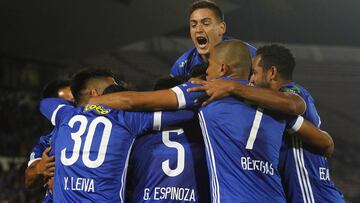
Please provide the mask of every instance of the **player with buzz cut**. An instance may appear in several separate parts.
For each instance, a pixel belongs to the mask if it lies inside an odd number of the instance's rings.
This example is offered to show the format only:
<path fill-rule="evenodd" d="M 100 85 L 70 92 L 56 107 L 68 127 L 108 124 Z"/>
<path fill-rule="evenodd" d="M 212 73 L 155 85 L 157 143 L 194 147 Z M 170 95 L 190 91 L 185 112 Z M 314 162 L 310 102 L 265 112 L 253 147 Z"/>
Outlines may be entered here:
<path fill-rule="evenodd" d="M 136 203 L 140 202 L 149 203 L 159 203 L 172 202 L 183 203 L 188 202 L 205 203 L 210 201 L 209 175 L 207 171 L 205 151 L 205 146 L 202 138 L 201 131 L 197 117 L 188 121 L 158 132 L 152 132 L 146 135 L 136 138 L 133 147 L 129 161 L 129 165 L 127 185 L 128 194 L 127 198 L 129 203 Z M 155 90 L 171 88 L 182 83 L 182 78 L 175 78 L 169 77 L 158 80 L 155 86 Z"/>
<path fill-rule="evenodd" d="M 282 188 L 280 176 L 277 169 L 282 138 L 286 123 L 282 116 L 247 104 L 235 98 L 229 97 L 216 101 L 201 109 L 199 115 L 207 152 L 207 163 L 210 179 L 211 202 L 286 202 L 284 193 Z M 196 105 L 195 98 L 200 98 L 205 93 L 188 93 L 187 89 L 195 85 L 186 83 L 171 89 L 148 92 L 124 92 L 111 94 L 91 99 L 89 103 L 104 103 L 115 108 L 132 109 L 181 108 Z M 209 60 L 209 66 L 207 70 L 207 79 L 219 78 L 224 77 L 228 80 L 232 80 L 247 84 L 248 73 L 251 60 L 246 45 L 238 40 L 229 40 L 221 43 L 212 50 Z M 311 132 L 316 134 L 319 130 L 309 124 L 300 117 L 287 125 L 300 133 L 305 129 L 312 129 Z"/>
<path fill-rule="evenodd" d="M 29 163 L 28 161 L 28 166 L 25 171 L 25 186 L 28 188 L 35 186 L 37 182 L 41 182 L 41 186 L 44 186 L 43 180 L 52 177 L 54 168 L 55 161 L 54 157 L 49 155 L 51 142 L 52 140 L 52 135 L 56 132 L 54 130 L 47 135 L 41 136 L 38 143 L 33 149 L 31 153 Z M 47 84 L 44 88 L 42 94 L 42 98 L 58 97 L 70 101 L 74 100 L 70 89 L 70 80 L 54 80 Z M 50 182 L 48 182 L 46 194 L 43 200 L 43 203 L 49 203 L 53 202 L 53 200 Z"/>
<path fill-rule="evenodd" d="M 257 54 L 253 62 L 253 73 L 251 80 L 259 87 L 252 87 L 238 83 L 223 80 L 203 81 L 198 81 L 194 82 L 205 86 L 196 87 L 188 91 L 206 91 L 210 97 L 205 104 L 217 99 L 230 95 L 250 100 L 265 108 L 287 113 L 292 114 L 302 114 L 303 117 L 316 126 L 320 127 L 320 119 L 314 104 L 314 100 L 308 91 L 303 87 L 292 81 L 292 74 L 295 67 L 295 61 L 293 56 L 289 50 L 283 46 L 274 44 L 261 47 L 257 50 Z M 319 136 L 302 137 L 286 134 L 282 145 L 279 168 L 288 202 L 310 203 L 315 202 L 344 202 L 342 193 L 335 187 L 329 176 L 329 168 L 325 157 L 329 157 L 332 153 L 334 149 L 334 144 L 330 136 L 325 132 L 320 131 Z"/>
<path fill-rule="evenodd" d="M 97 70 L 87 69 L 76 74 L 72 80 L 71 84 L 71 88 L 75 101 L 77 107 L 69 105 L 63 100 L 55 98 L 44 99 L 40 103 L 40 109 L 43 115 L 50 120 L 56 127 L 56 132 L 53 136 L 53 149 L 55 149 L 55 153 L 54 202 L 125 202 L 125 186 L 127 167 L 130 150 L 136 137 L 154 129 L 160 129 L 161 125 L 167 126 L 182 121 L 177 119 L 173 119 L 172 112 L 159 112 L 155 113 L 151 112 L 127 112 L 114 110 L 105 106 L 95 104 L 91 105 L 87 105 L 89 98 L 96 97 L 103 94 L 104 89 L 109 86 L 115 84 L 115 80 L 111 73 L 103 70 Z M 186 112 L 183 114 L 186 120 L 193 117 L 193 112 Z M 170 119 L 166 119 L 168 115 Z"/>

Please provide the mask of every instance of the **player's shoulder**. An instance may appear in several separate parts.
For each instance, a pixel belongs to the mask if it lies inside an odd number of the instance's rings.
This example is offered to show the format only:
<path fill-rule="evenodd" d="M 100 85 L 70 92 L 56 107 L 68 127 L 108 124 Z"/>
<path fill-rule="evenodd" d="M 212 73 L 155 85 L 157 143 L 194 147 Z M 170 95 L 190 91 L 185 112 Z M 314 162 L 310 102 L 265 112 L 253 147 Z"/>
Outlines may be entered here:
<path fill-rule="evenodd" d="M 190 61 L 197 55 L 198 55 L 198 53 L 196 49 L 196 47 L 192 46 L 194 47 L 192 47 L 184 52 L 176 61 L 174 65 L 175 66 L 179 67 L 180 68 L 184 68 L 189 62 Z"/>
<path fill-rule="evenodd" d="M 68 101 L 60 98 L 45 98 L 41 100 L 41 104 L 42 103 L 54 105 L 63 105 L 70 106 L 74 107 L 75 105 L 72 101 Z"/>
<path fill-rule="evenodd" d="M 53 138 L 53 136 L 56 132 L 56 128 L 54 128 L 50 133 L 43 135 L 39 138 L 39 143 L 43 143 L 44 144 L 50 146 L 52 138 Z"/>
<path fill-rule="evenodd" d="M 107 118 L 113 122 L 117 122 L 122 116 L 121 116 L 123 112 L 124 111 L 120 110 L 113 109 L 104 105 L 98 104 L 89 104 L 84 107 L 78 110 L 81 111 L 78 113 L 81 113 L 87 116 L 92 117 L 97 117 L 102 116 Z"/>
<path fill-rule="evenodd" d="M 288 92 L 293 93 L 300 95 L 307 93 L 307 90 L 303 87 L 297 83 L 295 82 L 290 82 L 288 83 L 283 85 L 280 89 L 280 91 L 284 92 Z"/>

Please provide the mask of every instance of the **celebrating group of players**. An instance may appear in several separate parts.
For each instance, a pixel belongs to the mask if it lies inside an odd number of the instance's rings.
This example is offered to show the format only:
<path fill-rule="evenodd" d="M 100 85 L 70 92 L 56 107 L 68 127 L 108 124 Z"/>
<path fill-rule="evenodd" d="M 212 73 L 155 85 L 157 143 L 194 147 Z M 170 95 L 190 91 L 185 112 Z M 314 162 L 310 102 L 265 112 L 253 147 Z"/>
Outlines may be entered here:
<path fill-rule="evenodd" d="M 306 89 L 291 80 L 296 61 L 288 49 L 279 45 L 266 45 L 258 49 L 247 43 L 224 36 L 226 29 L 223 13 L 215 3 L 208 1 L 196 1 L 191 5 L 189 14 L 190 32 L 194 47 L 187 51 L 176 61 L 171 70 L 171 77 L 160 81 L 156 91 L 141 92 L 129 91 L 122 85 L 117 84 L 112 74 L 104 70 L 87 69 L 75 74 L 69 84 L 56 84 L 40 103 L 40 112 L 55 126 L 50 135 L 42 136 L 32 152 L 26 173 L 26 185 L 31 185 L 40 177 L 45 177 L 48 189 L 44 202 L 216 202 L 230 203 L 295 202 L 311 203 L 316 202 L 344 202 L 343 196 L 330 179 L 327 159 L 333 151 L 334 145 L 329 134 L 319 129 L 321 123 L 312 97 Z"/>

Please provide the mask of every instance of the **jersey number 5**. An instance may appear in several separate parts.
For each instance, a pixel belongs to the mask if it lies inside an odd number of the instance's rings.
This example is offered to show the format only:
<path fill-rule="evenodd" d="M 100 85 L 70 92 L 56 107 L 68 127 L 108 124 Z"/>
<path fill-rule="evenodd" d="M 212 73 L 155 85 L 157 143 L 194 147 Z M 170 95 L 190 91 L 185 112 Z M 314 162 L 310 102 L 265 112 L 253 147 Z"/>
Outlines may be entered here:
<path fill-rule="evenodd" d="M 87 167 L 92 168 L 96 168 L 102 165 L 103 161 L 104 162 L 112 127 L 112 123 L 108 119 L 104 117 L 97 117 L 90 123 L 84 145 L 83 149 L 82 158 L 83 162 Z M 64 165 L 69 166 L 74 164 L 78 160 L 80 152 L 81 142 L 82 144 L 81 136 L 85 133 L 88 122 L 87 118 L 82 115 L 76 115 L 70 119 L 68 124 L 72 129 L 75 123 L 79 122 L 80 126 L 77 132 L 71 133 L 71 137 L 74 141 L 74 146 L 72 151 L 72 155 L 67 159 L 66 154 L 67 148 L 62 149 L 61 154 L 61 161 Z M 102 134 L 100 145 L 97 156 L 96 160 L 90 160 L 90 150 L 93 139 L 95 132 L 95 130 L 98 124 L 102 124 L 104 127 Z"/>
<path fill-rule="evenodd" d="M 175 148 L 177 151 L 177 156 L 178 154 L 177 161 L 177 166 L 175 169 L 171 169 L 169 165 L 169 160 L 162 162 L 162 169 L 165 174 L 171 177 L 173 177 L 177 176 L 183 172 L 185 164 L 185 152 L 184 148 L 180 143 L 173 141 L 170 140 L 170 133 L 175 133 L 178 135 L 184 132 L 183 131 L 182 129 L 181 129 L 177 129 L 179 130 L 163 131 L 162 134 L 162 140 L 165 145 L 170 148 Z"/>

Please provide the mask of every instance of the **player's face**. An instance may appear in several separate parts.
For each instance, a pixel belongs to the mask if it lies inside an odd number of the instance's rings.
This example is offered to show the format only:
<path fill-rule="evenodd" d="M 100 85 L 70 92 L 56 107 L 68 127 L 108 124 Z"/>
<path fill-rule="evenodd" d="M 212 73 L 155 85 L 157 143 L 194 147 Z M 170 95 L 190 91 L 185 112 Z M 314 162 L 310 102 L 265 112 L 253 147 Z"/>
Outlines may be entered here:
<path fill-rule="evenodd" d="M 59 89 L 58 93 L 58 97 L 69 101 L 73 101 L 74 99 L 72 93 L 70 89 L 70 87 L 67 87 Z"/>
<path fill-rule="evenodd" d="M 268 88 L 270 87 L 269 79 L 268 74 L 261 65 L 261 55 L 257 55 L 253 60 L 252 65 L 252 74 L 250 78 L 250 81 L 258 86 Z"/>
<path fill-rule="evenodd" d="M 206 80 L 210 80 L 218 78 L 222 76 L 222 71 L 221 73 L 222 68 L 222 64 L 217 59 L 215 50 L 213 50 L 209 58 L 209 63 L 208 67 L 206 71 Z"/>
<path fill-rule="evenodd" d="M 207 55 L 214 46 L 222 41 L 222 37 L 225 32 L 225 23 L 218 20 L 212 10 L 205 8 L 201 8 L 203 9 L 198 9 L 193 12 L 190 16 L 190 32 L 191 38 L 199 54 L 203 55 Z"/>

